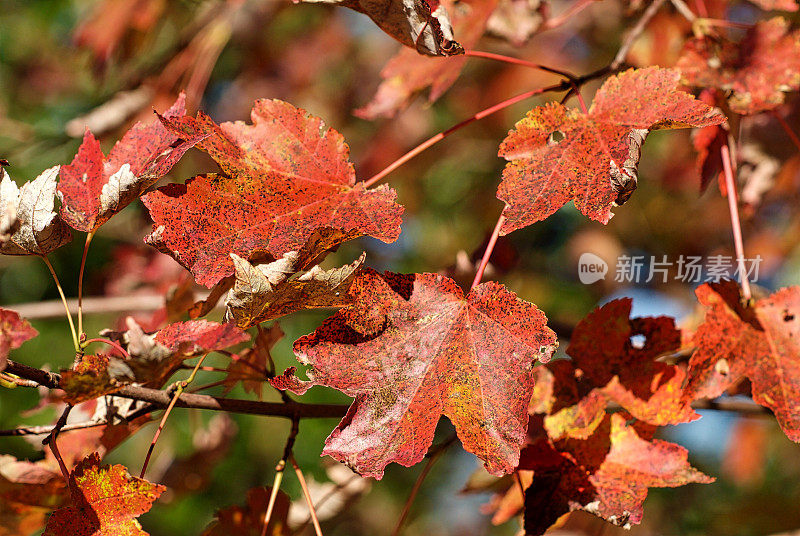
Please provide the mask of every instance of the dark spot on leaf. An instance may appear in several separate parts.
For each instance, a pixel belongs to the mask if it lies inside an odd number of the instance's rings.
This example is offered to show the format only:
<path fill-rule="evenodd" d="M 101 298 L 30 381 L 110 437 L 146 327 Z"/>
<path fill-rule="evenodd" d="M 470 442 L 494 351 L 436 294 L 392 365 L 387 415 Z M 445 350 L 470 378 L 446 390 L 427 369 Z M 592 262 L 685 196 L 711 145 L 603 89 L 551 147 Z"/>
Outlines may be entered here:
<path fill-rule="evenodd" d="M 563 141 L 566 137 L 565 133 L 556 129 L 555 131 L 551 132 L 548 138 L 548 145 L 555 145 Z"/>

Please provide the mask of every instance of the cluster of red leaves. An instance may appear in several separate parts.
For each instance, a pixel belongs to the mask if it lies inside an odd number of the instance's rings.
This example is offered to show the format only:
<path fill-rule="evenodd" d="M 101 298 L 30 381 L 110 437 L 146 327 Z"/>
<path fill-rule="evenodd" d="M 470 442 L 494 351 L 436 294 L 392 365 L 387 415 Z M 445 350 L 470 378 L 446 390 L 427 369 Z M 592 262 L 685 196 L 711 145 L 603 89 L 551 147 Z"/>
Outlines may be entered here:
<path fill-rule="evenodd" d="M 742 299 L 737 284 L 727 281 L 702 285 L 697 291 L 699 301 L 707 308 L 705 319 L 692 337 L 695 348 L 686 371 L 681 365 L 668 365 L 659 359 L 681 350 L 681 335 L 669 317 L 629 319 L 631 300 L 615 300 L 595 310 L 577 326 L 566 351 L 571 359 L 554 361 L 537 369 L 528 436 L 517 470 L 526 491 L 523 496 L 514 482 L 489 505 L 495 523 L 501 523 L 524 510 L 526 534 L 541 534 L 563 514 L 580 508 L 624 527 L 641 522 L 642 506 L 649 487 L 669 487 L 713 481 L 687 464 L 687 451 L 677 445 L 653 439 L 657 426 L 687 422 L 698 418 L 689 404 L 695 400 L 719 396 L 745 378 L 750 379 L 753 400 L 771 409 L 789 438 L 798 442 L 798 418 L 800 374 L 797 365 L 800 355 L 797 345 L 800 309 L 800 287 L 787 288 L 749 305 Z M 623 413 L 607 413 L 611 401 L 623 408 Z"/>
<path fill-rule="evenodd" d="M 800 89 L 800 31 L 790 31 L 788 21 L 780 16 L 755 24 L 738 43 L 712 36 L 697 37 L 687 42 L 677 65 L 688 84 L 704 88 L 717 88 L 729 92 L 728 104 L 733 112 L 748 115 L 772 109 L 784 102 L 784 92 Z"/>
<path fill-rule="evenodd" d="M 462 443 L 495 476 L 516 472 L 526 485 L 524 497 L 514 488 L 499 501 L 496 522 L 523 510 L 527 534 L 542 534 L 560 515 L 580 508 L 622 526 L 640 522 L 647 489 L 713 480 L 691 467 L 684 448 L 653 438 L 657 427 L 696 420 L 692 401 L 718 396 L 745 378 L 751 382 L 753 400 L 771 409 L 789 438 L 800 442 L 800 292 L 796 286 L 747 304 L 733 283 L 704 285 L 696 291 L 707 316 L 694 335 L 695 350 L 687 368 L 659 360 L 681 348 L 681 335 L 669 318 L 630 318 L 631 301 L 618 299 L 595 310 L 577 326 L 566 352 L 570 358 L 547 363 L 559 344 L 542 311 L 498 283 L 482 283 L 465 293 L 454 280 L 440 275 L 379 273 L 363 267 L 364 256 L 344 267 L 324 271 L 319 265 L 326 253 L 346 241 L 366 235 L 390 242 L 399 237 L 402 209 L 390 187 L 367 188 L 357 181 L 344 137 L 307 112 L 279 100 L 259 100 L 252 109 L 252 122 L 215 123 L 208 115 L 186 116 L 182 96 L 158 121 L 134 126 L 106 156 L 89 131 L 71 164 L 53 168 L 18 189 L 3 170 L 0 188 L 0 253 L 44 255 L 71 240 L 71 229 L 91 233 L 140 196 L 156 225 L 146 241 L 177 260 L 218 299 L 228 290 L 226 324 L 197 320 L 171 323 L 150 334 L 131 320 L 126 331 L 103 333 L 124 351 L 85 356 L 61 375 L 65 402 L 76 404 L 118 391 L 133 382 L 160 389 L 188 358 L 226 349 L 250 339 L 242 329 L 259 326 L 254 344 L 231 357 L 225 391 L 242 382 L 247 391 L 260 396 L 263 379 L 272 375 L 270 349 L 283 335 L 276 323 L 268 331 L 258 324 L 310 307 L 341 307 L 315 331 L 294 342 L 294 354 L 308 367 L 309 382 L 298 378 L 293 367 L 270 383 L 301 394 L 313 385 L 329 386 L 355 398 L 347 414 L 329 436 L 324 451 L 363 475 L 380 478 L 389 462 L 412 466 L 426 455 L 441 415 L 451 420 Z M 571 200 L 588 218 L 605 223 L 635 189 L 641 146 L 651 130 L 690 127 L 716 128 L 726 120 L 708 104 L 677 88 L 679 81 L 728 93 L 729 108 L 748 115 L 777 107 L 786 91 L 800 86 L 799 39 L 781 17 L 755 25 L 738 46 L 714 34 L 689 40 L 676 70 L 645 68 L 609 77 L 585 113 L 555 103 L 532 109 L 502 143 L 499 154 L 508 160 L 497 195 L 505 204 L 503 234 L 546 218 Z M 148 510 L 165 488 L 130 476 L 122 466 L 100 466 L 101 453 L 134 430 L 129 426 L 105 443 L 94 435 L 67 458 L 73 466 L 65 488 L 50 456 L 41 464 L 0 458 L 1 512 L 27 531 L 55 507 L 44 534 L 144 534 L 135 518 Z M 460 3 L 414 2 L 413 17 L 381 1 L 334 1 L 367 14 L 399 41 L 429 55 L 448 55 L 473 46 L 485 32 L 499 4 L 496 0 L 470 0 Z M 384 80 L 374 100 L 359 113 L 366 117 L 395 114 L 419 90 L 430 86 L 433 101 L 457 78 L 465 58 L 425 58 L 406 48 L 383 71 Z M 252 491 L 247 506 L 220 511 L 206 535 L 260 530 L 267 490 Z M 144 193 L 192 147 L 205 151 L 221 170 Z M 37 333 L 15 313 L 0 310 L 0 372 L 6 365 L 8 352 Z M 722 130 L 706 130 L 698 146 L 711 151 Z M 451 9 L 459 44 L 454 42 L 446 9 Z M 278 514 L 269 533 L 285 533 Z M 196 310 L 207 313 L 211 299 Z"/>
<path fill-rule="evenodd" d="M 17 460 L 11 456 L 0 456 L 0 527 L 8 531 L 1 534 L 29 534 L 42 528 L 49 513 L 70 503 L 70 491 L 59 470 L 59 463 L 49 447 L 45 451 L 45 457 L 35 463 Z M 98 426 L 69 432 L 69 441 L 59 440 L 60 454 L 67 470 L 72 470 L 86 458 L 93 454 L 101 457 L 121 443 L 150 419 L 145 416 L 130 419 L 130 421 Z M 112 409 L 122 416 L 126 411 L 122 408 L 109 408 L 102 398 L 76 405 L 71 412 L 75 418 L 87 420 L 99 415 L 103 416 Z"/>
<path fill-rule="evenodd" d="M 678 486 L 693 482 L 713 481 L 687 464 L 687 451 L 676 445 L 652 439 L 657 426 L 693 421 L 699 417 L 681 397 L 686 376 L 683 368 L 657 361 L 659 357 L 673 353 L 680 348 L 681 336 L 670 317 L 629 319 L 631 300 L 614 300 L 595 310 L 577 325 L 566 352 L 571 359 L 554 361 L 536 370 L 536 385 L 531 404 L 528 438 L 517 469 L 527 489 L 523 498 L 515 484 L 492 504 L 495 523 L 501 523 L 522 510 L 525 514 L 525 528 L 528 534 L 541 534 L 562 515 L 576 509 L 585 510 L 621 526 L 639 523 L 648 488 Z M 610 402 L 621 406 L 623 413 L 607 413 Z"/>

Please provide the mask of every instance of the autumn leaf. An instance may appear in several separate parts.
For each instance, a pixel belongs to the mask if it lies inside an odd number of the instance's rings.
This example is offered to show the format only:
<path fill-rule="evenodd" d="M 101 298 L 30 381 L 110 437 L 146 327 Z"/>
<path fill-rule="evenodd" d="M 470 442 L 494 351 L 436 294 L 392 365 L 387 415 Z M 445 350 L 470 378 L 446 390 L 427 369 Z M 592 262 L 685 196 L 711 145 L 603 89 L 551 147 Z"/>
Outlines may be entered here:
<path fill-rule="evenodd" d="M 535 386 L 529 411 L 543 415 L 543 426 L 552 440 L 560 440 L 565 438 L 584 439 L 592 435 L 604 417 L 609 404 L 616 403 L 637 419 L 652 425 L 659 426 L 689 422 L 699 418 L 683 395 L 686 373 L 684 367 L 661 362 L 656 359 L 677 351 L 681 346 L 681 332 L 675 328 L 674 319 L 667 317 L 630 318 L 631 300 L 626 298 L 612 301 L 594 310 L 575 327 L 570 343 L 565 351 L 572 359 L 553 361 L 535 370 Z"/>
<path fill-rule="evenodd" d="M 38 332 L 24 319 L 16 312 L 11 310 L 0 308 L 0 372 L 6 367 L 9 350 L 18 348 L 25 342 L 37 336 Z"/>
<path fill-rule="evenodd" d="M 132 317 L 125 320 L 128 328 L 125 332 L 103 331 L 101 334 L 120 344 L 128 352 L 129 356 L 123 357 L 118 355 L 109 357 L 108 377 L 114 381 L 106 387 L 113 391 L 119 383 L 128 383 L 135 381 L 150 387 L 159 388 L 179 369 L 184 360 L 200 355 L 230 347 L 248 340 L 249 336 L 232 324 L 223 324 L 202 320 L 194 320 L 173 323 L 154 333 L 145 333 Z M 86 378 L 90 384 L 93 378 Z"/>
<path fill-rule="evenodd" d="M 685 400 L 681 400 L 686 374 L 681 367 L 664 363 L 656 360 L 659 356 L 676 352 L 681 346 L 681 332 L 675 328 L 674 319 L 665 316 L 659 317 L 629 318 L 632 306 L 630 297 L 612 301 L 596 309 L 577 325 L 566 351 L 571 358 L 574 367 L 581 370 L 583 379 L 600 389 L 608 398 L 618 403 L 636 418 L 654 425 L 680 424 L 700 418 Z M 644 339 L 634 343 L 637 338 Z"/>
<path fill-rule="evenodd" d="M 263 387 L 267 377 L 267 372 L 272 364 L 271 349 L 285 336 L 279 324 L 275 322 L 268 329 L 258 326 L 253 346 L 244 350 L 232 358 L 231 362 L 227 368 L 228 374 L 224 380 L 225 394 L 229 393 L 235 386 L 237 382 L 241 382 L 246 392 L 254 394 L 260 399 L 262 395 Z"/>
<path fill-rule="evenodd" d="M 15 182 L 6 179 L 7 176 L 0 162 L 0 248 L 8 242 L 18 229 L 20 221 L 17 216 L 19 200 Z"/>
<path fill-rule="evenodd" d="M 272 384 L 302 393 L 312 385 L 330 386 L 356 398 L 346 416 L 328 438 L 324 452 L 364 475 L 381 479 L 385 465 L 394 462 L 409 466 L 421 461 L 430 445 L 440 414 L 450 418 L 465 449 L 477 455 L 492 474 L 508 473 L 516 467 L 527 424 L 527 407 L 533 388 L 533 370 L 537 360 L 547 362 L 557 346 L 555 334 L 546 326 L 543 313 L 494 281 L 474 287 L 466 297 L 453 280 L 436 274 L 379 274 L 369 269 L 358 276 L 349 290 L 353 303 L 339 311 L 314 332 L 295 341 L 294 350 L 300 361 L 311 366 L 309 382 L 301 382 L 290 373 Z"/>
<path fill-rule="evenodd" d="M 766 21 L 757 22 L 747 33 L 741 42 L 722 41 L 706 36 L 692 39 L 687 42 L 676 66 L 681 72 L 686 83 L 693 86 L 718 88 L 731 93 L 727 102 L 734 112 L 747 115 L 773 109 L 784 102 L 786 92 L 800 89 L 800 31 L 790 31 L 788 21 L 782 17 L 775 17 Z"/>
<path fill-rule="evenodd" d="M 448 56 L 463 54 L 464 50 L 454 39 L 450 20 L 444 6 L 436 0 L 301 0 L 308 3 L 324 3 L 344 6 L 367 15 L 386 33 L 404 45 L 416 50 L 417 53 L 432 56 Z"/>
<path fill-rule="evenodd" d="M 247 494 L 247 503 L 244 507 L 238 506 L 233 506 L 217 511 L 215 520 L 203 531 L 202 536 L 260 536 L 264 534 L 271 536 L 285 536 L 289 534 L 287 523 L 290 501 L 289 497 L 279 490 L 266 533 L 262 532 L 266 513 L 272 488 L 259 487 L 250 489 Z"/>
<path fill-rule="evenodd" d="M 496 8 L 487 22 L 487 34 L 505 39 L 515 46 L 522 47 L 537 32 L 545 21 L 549 10 L 549 6 L 546 0 L 499 0 Z"/>
<path fill-rule="evenodd" d="M 110 376 L 109 370 L 109 356 L 102 354 L 84 356 L 81 361 L 75 364 L 72 369 L 61 371 L 61 377 L 60 388 L 65 391 L 64 401 L 73 405 L 116 392 L 124 386 L 124 382 L 119 382 Z"/>
<path fill-rule="evenodd" d="M 87 128 L 80 147 L 71 164 L 61 166 L 59 174 L 58 194 L 62 203 L 60 215 L 67 224 L 79 231 L 92 232 L 138 197 L 171 169 L 174 165 L 201 137 L 196 137 L 177 144 L 178 137 L 170 132 L 158 121 L 154 120 L 147 124 L 139 123 L 132 127 L 112 149 L 106 159 L 97 140 Z M 164 115 L 168 118 L 177 118 L 185 115 L 185 96 L 183 92 L 174 104 Z"/>
<path fill-rule="evenodd" d="M 752 383 L 752 397 L 755 402 L 772 410 L 785 434 L 793 441 L 800 442 L 800 287 L 783 288 L 766 298 L 758 300 L 751 306 L 745 306 L 736 283 L 727 280 L 719 283 L 706 283 L 696 290 L 699 302 L 706 307 L 706 317 L 695 333 L 694 341 L 697 347 L 689 362 L 689 381 L 684 395 L 688 400 L 716 397 L 745 377 Z"/>
<path fill-rule="evenodd" d="M 19 188 L 0 165 L 0 206 L 6 215 L 12 210 L 16 213 L 16 223 L 6 227 L 8 232 L 15 227 L 15 232 L 4 243 L 0 244 L 0 253 L 7 255 L 45 255 L 69 242 L 72 238 L 70 230 L 58 216 L 54 209 L 59 166 L 47 169 L 35 179 Z"/>
<path fill-rule="evenodd" d="M 696 162 L 698 174 L 700 177 L 700 191 L 705 191 L 709 184 L 714 180 L 718 180 L 721 188 L 724 181 L 722 174 L 723 170 L 723 162 L 721 156 L 721 147 L 728 142 L 728 132 L 721 127 L 716 125 L 698 129 L 693 132 L 692 141 L 694 147 L 698 154 Z"/>
<path fill-rule="evenodd" d="M 652 438 L 652 429 L 628 424 L 624 415 L 617 413 L 605 417 L 593 434 L 585 440 L 571 439 L 560 441 L 548 441 L 542 430 L 523 451 L 519 466 L 521 470 L 532 470 L 534 474 L 532 484 L 526 489 L 524 509 L 525 513 L 524 527 L 527 535 L 542 535 L 561 515 L 574 510 L 585 510 L 610 522 L 627 528 L 642 521 L 642 506 L 650 487 L 676 487 L 691 483 L 710 483 L 714 480 L 688 465 L 688 452 L 678 445 Z"/>
<path fill-rule="evenodd" d="M 500 234 L 506 234 L 546 218 L 572 199 L 580 213 L 605 224 L 612 217 L 611 208 L 625 202 L 636 188 L 638 165 L 641 147 L 650 130 L 708 126 L 724 123 L 724 117 L 690 95 L 677 89 L 679 77 L 678 71 L 658 68 L 647 68 L 628 71 L 609 78 L 597 92 L 593 103 L 587 114 L 553 103 L 535 108 L 519 121 L 500 146 L 499 155 L 508 161 L 496 196 L 507 204 L 503 214 L 507 217 Z"/>
<path fill-rule="evenodd" d="M 67 499 L 67 490 L 62 476 L 57 467 L 53 468 L 44 460 L 33 462 L 19 460 L 9 455 L 0 455 L 0 536 L 26 535 L 39 531 L 44 526 L 46 517 L 53 509 L 61 507 Z"/>
<path fill-rule="evenodd" d="M 165 491 L 164 487 L 139 478 L 131 477 L 123 465 L 101 466 L 99 457 L 96 453 L 88 456 L 70 473 L 69 482 L 71 505 L 54 512 L 49 519 L 43 536 L 109 536 L 130 535 L 146 536 L 136 518 L 150 510 L 152 503 Z"/>
<path fill-rule="evenodd" d="M 347 302 L 347 290 L 358 273 L 365 259 L 365 254 L 351 264 L 324 271 L 318 264 L 304 271 L 298 263 L 301 259 L 298 252 L 289 252 L 280 259 L 266 265 L 254 265 L 236 255 L 232 255 L 235 268 L 235 283 L 226 300 L 226 319 L 231 320 L 241 329 L 247 329 L 262 322 L 272 320 L 305 309 L 344 306 Z"/>
<path fill-rule="evenodd" d="M 432 58 L 421 56 L 412 50 L 404 48 L 386 64 L 381 73 L 383 80 L 371 101 L 363 107 L 355 111 L 356 115 L 365 119 L 376 119 L 380 117 L 392 117 L 399 111 L 405 108 L 416 95 L 427 88 L 431 89 L 427 100 L 434 103 L 457 79 L 466 61 L 466 57 Z M 492 15 L 498 0 L 464 0 L 455 4 L 449 1 L 441 2 L 453 15 L 455 34 L 465 49 L 473 48 L 485 31 L 488 19 Z"/>
<path fill-rule="evenodd" d="M 183 185 L 173 184 L 142 197 L 155 223 L 154 230 L 147 240 L 191 270 L 199 284 L 210 286 L 235 272 L 230 253 L 249 260 L 267 255 L 277 260 L 286 253 L 301 249 L 315 232 L 328 228 L 325 239 L 318 242 L 321 251 L 366 234 L 387 242 L 394 241 L 399 235 L 401 207 L 394 202 L 395 192 L 384 185 L 371 190 L 356 182 L 353 167 L 348 158 L 349 150 L 340 133 L 325 128 L 321 120 L 287 103 L 275 100 L 259 100 L 253 109 L 251 126 L 240 122 L 217 125 L 205 114 L 165 122 L 182 137 L 209 136 L 197 145 L 218 162 L 225 175 L 201 175 Z"/>

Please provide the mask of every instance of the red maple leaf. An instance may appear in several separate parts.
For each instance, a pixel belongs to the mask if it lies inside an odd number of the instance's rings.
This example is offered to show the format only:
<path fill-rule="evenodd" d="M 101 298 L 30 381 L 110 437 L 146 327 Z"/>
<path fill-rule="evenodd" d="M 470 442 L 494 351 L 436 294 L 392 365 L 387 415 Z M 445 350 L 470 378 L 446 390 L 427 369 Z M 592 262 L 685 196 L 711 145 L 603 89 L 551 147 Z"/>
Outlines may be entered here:
<path fill-rule="evenodd" d="M 185 185 L 172 184 L 142 197 L 156 225 L 148 240 L 192 271 L 198 283 L 210 286 L 235 272 L 230 253 L 246 259 L 265 254 L 278 258 L 290 251 L 299 250 L 315 231 L 325 228 L 336 229 L 339 233 L 329 233 L 322 247 L 329 248 L 360 235 L 369 235 L 389 243 L 399 236 L 402 207 L 394 202 L 395 192 L 384 185 L 370 190 L 355 181 L 354 169 L 348 159 L 349 149 L 340 134 L 332 129 L 325 130 L 321 120 L 287 103 L 276 100 L 259 100 L 252 111 L 252 125 L 237 122 L 218 125 L 201 112 L 197 118 L 165 119 L 165 123 L 186 139 L 207 136 L 198 146 L 218 162 L 225 175 L 202 175 L 188 181 Z"/>
<path fill-rule="evenodd" d="M 110 218 L 123 209 L 166 173 L 199 138 L 194 138 L 178 144 L 178 136 L 168 131 L 159 121 L 155 120 L 147 124 L 136 123 L 112 149 L 107 158 L 103 155 L 99 142 L 87 128 L 83 141 L 71 164 L 61 166 L 58 192 L 62 203 L 60 214 L 63 220 L 72 227 L 80 231 L 93 232 Z M 170 118 L 177 118 L 185 115 L 185 97 L 182 93 L 164 116 Z"/>
<path fill-rule="evenodd" d="M 555 334 L 547 327 L 544 313 L 495 282 L 478 285 L 465 296 L 453 280 L 436 274 L 379 274 L 371 270 L 361 273 L 349 290 L 353 303 L 325 321 L 314 333 L 298 339 L 293 347 L 301 362 L 312 365 L 309 382 L 300 382 L 291 374 L 278 378 L 274 385 L 303 393 L 311 385 L 328 385 L 356 398 L 345 418 L 327 439 L 323 454 L 331 455 L 365 476 L 382 477 L 384 467 L 393 461 L 409 467 L 421 460 L 430 446 L 440 414 L 450 418 L 465 448 L 483 460 L 488 471 L 495 474 L 509 473 L 516 466 L 528 419 L 527 408 L 533 388 L 533 370 L 537 360 L 547 361 L 557 346 Z"/>
<path fill-rule="evenodd" d="M 681 333 L 675 328 L 673 318 L 663 317 L 630 319 L 631 299 L 620 299 L 608 303 L 596 309 L 577 325 L 566 352 L 572 359 L 551 362 L 535 371 L 535 385 L 530 412 L 544 414 L 543 425 L 552 440 L 567 438 L 585 439 L 591 435 L 605 416 L 608 403 L 615 402 L 635 418 L 652 425 L 676 424 L 693 421 L 699 417 L 691 407 L 690 402 L 682 397 L 686 373 L 683 367 L 657 361 L 658 357 L 677 351 L 681 344 Z M 644 336 L 644 341 L 633 343 L 637 338 Z"/>
<path fill-rule="evenodd" d="M 111 392 L 118 390 L 120 386 L 134 381 L 159 389 L 180 367 L 184 360 L 214 351 L 221 350 L 248 340 L 250 336 L 230 323 L 223 324 L 202 320 L 194 320 L 172 323 L 156 333 L 148 334 L 130 317 L 126 321 L 129 330 L 123 332 L 105 331 L 100 333 L 124 347 L 129 355 L 124 357 L 118 354 L 110 356 L 105 367 L 97 357 L 91 365 L 78 364 L 72 372 L 64 372 L 69 381 L 65 386 L 69 395 L 86 399 L 87 394 L 105 390 Z"/>
<path fill-rule="evenodd" d="M 37 336 L 38 332 L 24 319 L 15 311 L 0 308 L 0 372 L 4 369 L 6 365 L 8 356 L 10 350 L 20 347 L 24 342 Z"/>
<path fill-rule="evenodd" d="M 61 372 L 60 388 L 65 392 L 64 400 L 68 403 L 73 405 L 115 392 L 122 388 L 124 383 L 118 382 L 109 375 L 109 356 L 102 354 L 85 356 L 70 369 Z"/>
<path fill-rule="evenodd" d="M 449 56 L 463 53 L 463 48 L 453 40 L 453 32 L 447 12 L 438 0 L 418 0 L 410 2 L 399 2 L 395 0 L 303 0 L 312 3 L 327 3 L 344 6 L 367 15 L 386 33 L 406 46 L 414 49 L 417 53 L 432 56 Z"/>
<path fill-rule="evenodd" d="M 370 102 L 354 112 L 357 116 L 367 119 L 375 119 L 379 117 L 392 117 L 399 111 L 406 107 L 418 93 L 430 87 L 428 102 L 435 102 L 457 79 L 466 61 L 466 57 L 434 58 L 422 56 L 410 49 L 403 48 L 386 64 L 381 73 L 383 81 Z M 497 4 L 497 0 L 464 0 L 456 5 L 451 6 L 450 2 L 442 2 L 453 15 L 454 32 L 465 49 L 471 49 L 479 40 L 484 33 L 489 19 Z"/>
<path fill-rule="evenodd" d="M 784 92 L 800 88 L 800 31 L 789 31 L 789 22 L 782 17 L 775 17 L 769 20 L 756 23 L 747 33 L 741 42 L 722 41 L 706 36 L 692 39 L 687 42 L 676 66 L 681 72 L 685 81 L 689 84 L 697 87 L 716 88 L 731 92 L 728 103 L 734 112 L 746 115 L 772 109 L 784 102 Z"/>
<path fill-rule="evenodd" d="M 700 418 L 685 400 L 681 400 L 682 388 L 686 374 L 683 368 L 655 360 L 660 356 L 677 351 L 681 345 L 681 332 L 675 328 L 674 319 L 665 316 L 628 319 L 633 305 L 630 297 L 612 301 L 596 309 L 577 325 L 566 351 L 576 369 L 580 369 L 584 381 L 599 388 L 605 396 L 619 404 L 636 418 L 654 425 L 679 424 Z M 633 343 L 636 337 L 644 337 L 643 341 Z"/>
<path fill-rule="evenodd" d="M 540 427 L 537 434 L 535 421 L 531 426 L 534 433 L 532 444 L 523 450 L 519 469 L 534 471 L 533 482 L 525 491 L 525 530 L 528 535 L 541 535 L 562 515 L 573 510 L 585 510 L 613 523 L 627 528 L 641 522 L 643 503 L 650 487 L 676 487 L 691 483 L 710 483 L 714 480 L 689 465 L 687 451 L 678 445 L 652 438 L 653 428 L 626 424 L 626 416 L 618 413 L 606 416 L 591 436 L 586 439 L 568 439 L 555 442 L 548 440 Z"/>
<path fill-rule="evenodd" d="M 698 299 L 706 308 L 705 320 L 696 331 L 694 340 L 697 347 L 689 362 L 689 381 L 684 395 L 688 400 L 717 397 L 745 376 L 752 383 L 752 397 L 754 401 L 772 410 L 784 432 L 792 440 L 800 443 L 800 286 L 784 288 L 750 306 L 744 304 L 737 285 L 731 281 L 704 284 L 696 290 Z"/>
<path fill-rule="evenodd" d="M 43 536 L 117 536 L 121 535 L 146 536 L 136 518 L 150 510 L 152 503 L 165 491 L 164 487 L 129 475 L 123 465 L 101 466 L 99 456 L 95 453 L 88 456 L 70 473 L 69 482 L 71 505 L 53 512 L 48 522 Z"/>
<path fill-rule="evenodd" d="M 724 117 L 687 93 L 678 90 L 679 71 L 654 68 L 631 70 L 609 78 L 597 92 L 593 103 L 587 114 L 553 103 L 533 109 L 517 124 L 500 146 L 499 155 L 510 161 L 506 166 L 496 196 L 507 204 L 503 214 L 507 217 L 500 233 L 506 234 L 546 218 L 572 199 L 579 211 L 596 221 L 607 223 L 612 216 L 611 207 L 626 202 L 636 187 L 641 145 L 651 130 L 715 125 L 724 122 Z"/>

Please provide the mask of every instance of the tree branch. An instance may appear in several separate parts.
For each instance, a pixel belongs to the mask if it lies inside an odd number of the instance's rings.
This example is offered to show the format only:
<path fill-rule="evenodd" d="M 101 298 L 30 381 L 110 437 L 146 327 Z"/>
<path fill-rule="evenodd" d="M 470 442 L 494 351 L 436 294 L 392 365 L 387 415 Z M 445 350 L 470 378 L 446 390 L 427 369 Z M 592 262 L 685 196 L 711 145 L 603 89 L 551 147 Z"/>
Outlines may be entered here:
<path fill-rule="evenodd" d="M 221 398 L 205 395 L 182 393 L 174 406 L 186 408 L 203 409 L 233 413 L 273 416 L 295 419 L 306 418 L 340 418 L 344 416 L 348 406 L 341 404 L 309 404 L 291 401 L 284 403 L 280 403 Z M 129 385 L 112 394 L 115 396 L 147 402 L 153 405 L 155 409 L 165 409 L 173 398 L 165 391 L 137 386 Z M 60 388 L 60 375 L 31 367 L 9 360 L 5 372 L 36 382 L 41 385 L 53 389 Z"/>

